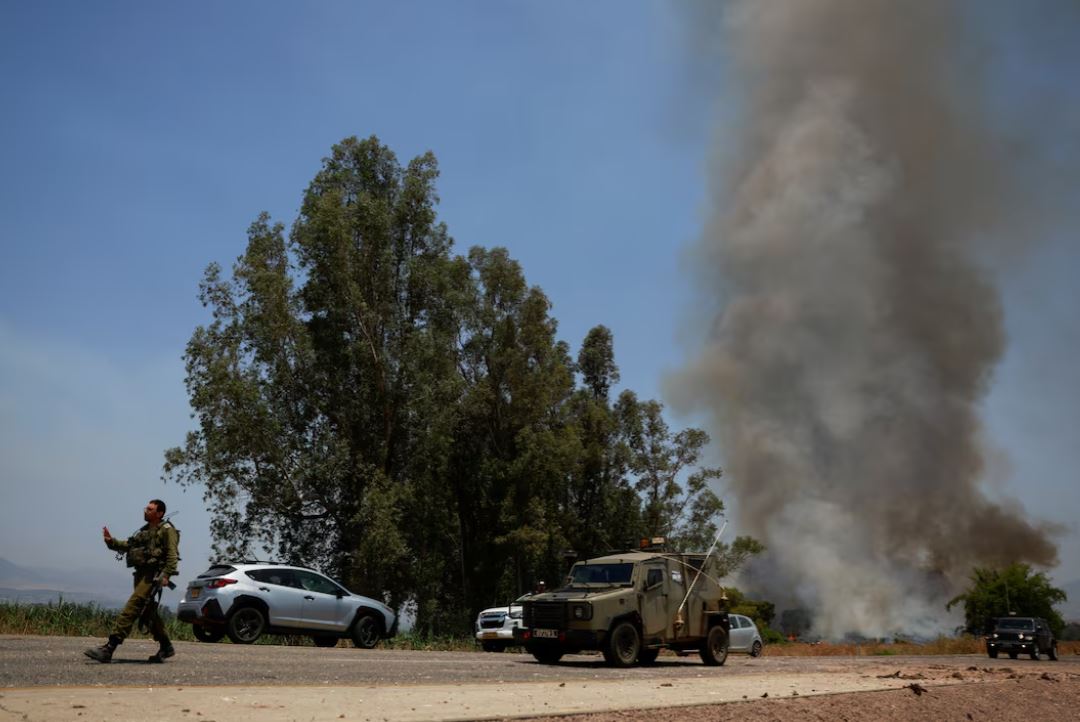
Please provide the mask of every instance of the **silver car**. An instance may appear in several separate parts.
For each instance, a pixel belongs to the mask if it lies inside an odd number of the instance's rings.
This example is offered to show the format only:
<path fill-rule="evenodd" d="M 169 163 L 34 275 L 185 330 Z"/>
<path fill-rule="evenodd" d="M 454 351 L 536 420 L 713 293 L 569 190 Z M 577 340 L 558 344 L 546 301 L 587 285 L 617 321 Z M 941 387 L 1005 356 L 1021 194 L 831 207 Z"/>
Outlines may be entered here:
<path fill-rule="evenodd" d="M 302 567 L 270 563 L 216 563 L 189 584 L 179 605 L 177 614 L 179 621 L 191 623 L 195 637 L 203 642 L 217 642 L 227 635 L 234 644 L 251 644 L 265 633 L 311 635 L 317 647 L 335 647 L 339 639 L 349 636 L 357 647 L 372 648 L 382 639 L 395 636 L 398 620 L 393 610 L 377 600 L 352 593 L 339 583 L 316 571 Z"/>
<path fill-rule="evenodd" d="M 754 657 L 760 656 L 763 648 L 763 640 L 754 622 L 748 617 L 738 614 L 729 614 L 730 627 L 729 634 L 729 652 L 745 652 Z"/>

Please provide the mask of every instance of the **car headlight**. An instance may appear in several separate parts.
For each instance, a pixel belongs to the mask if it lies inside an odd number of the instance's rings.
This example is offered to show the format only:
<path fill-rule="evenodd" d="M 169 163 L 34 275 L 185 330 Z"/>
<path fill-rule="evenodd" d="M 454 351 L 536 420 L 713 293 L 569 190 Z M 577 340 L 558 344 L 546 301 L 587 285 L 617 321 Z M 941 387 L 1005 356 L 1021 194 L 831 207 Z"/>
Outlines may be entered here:
<path fill-rule="evenodd" d="M 993 633 L 992 636 L 992 638 L 997 639 L 999 635 L 997 633 Z"/>
<path fill-rule="evenodd" d="M 578 620 L 588 620 L 592 618 L 592 608 L 591 604 L 585 603 L 577 604 L 572 605 L 571 612 L 573 619 Z"/>
<path fill-rule="evenodd" d="M 1018 634 L 1018 638 L 1019 640 L 1023 640 L 1025 639 L 1025 635 L 1021 633 L 1022 634 Z"/>
<path fill-rule="evenodd" d="M 523 611 L 520 609 L 510 611 L 508 616 L 513 619 L 521 619 Z"/>

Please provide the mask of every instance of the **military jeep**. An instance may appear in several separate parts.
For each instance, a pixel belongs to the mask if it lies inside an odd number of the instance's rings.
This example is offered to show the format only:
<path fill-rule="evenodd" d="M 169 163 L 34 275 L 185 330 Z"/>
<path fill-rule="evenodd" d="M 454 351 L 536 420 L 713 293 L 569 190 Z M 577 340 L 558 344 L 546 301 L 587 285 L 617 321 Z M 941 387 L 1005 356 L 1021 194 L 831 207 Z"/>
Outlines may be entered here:
<path fill-rule="evenodd" d="M 724 593 L 703 554 L 669 553 L 654 550 L 616 553 L 574 564 L 562 588 L 530 597 L 523 605 L 522 626 L 514 630 L 514 639 L 543 664 L 555 664 L 565 655 L 587 650 L 600 650 L 608 664 L 619 667 L 653 663 L 663 647 L 682 653 L 697 651 L 706 665 L 722 665 L 726 661 L 729 641 L 729 622 Z"/>

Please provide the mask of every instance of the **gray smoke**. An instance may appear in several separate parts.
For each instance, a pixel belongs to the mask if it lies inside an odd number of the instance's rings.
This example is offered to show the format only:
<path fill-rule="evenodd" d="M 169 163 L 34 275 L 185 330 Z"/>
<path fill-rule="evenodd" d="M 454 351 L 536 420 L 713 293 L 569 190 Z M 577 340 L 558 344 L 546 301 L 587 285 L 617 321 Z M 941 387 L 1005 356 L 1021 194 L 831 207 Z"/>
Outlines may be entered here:
<path fill-rule="evenodd" d="M 978 410 L 1004 348 L 1003 316 L 991 265 L 1010 259 L 1036 232 L 1046 189 L 1031 186 L 1033 156 L 988 122 L 984 51 L 956 4 L 937 0 L 749 0 L 724 4 L 718 28 L 699 15 L 698 28 L 713 28 L 734 72 L 730 89 L 742 98 L 738 118 L 719 132 L 709 220 L 692 259 L 699 275 L 698 313 L 704 312 L 705 339 L 693 364 L 670 380 L 668 394 L 678 408 L 707 412 L 722 451 L 742 530 L 760 538 L 770 548 L 766 581 L 775 600 L 815 609 L 816 632 L 832 638 L 850 632 L 875 636 L 920 628 L 944 617 L 943 600 L 963 586 L 973 566 L 1023 561 L 1052 566 L 1058 557 L 1051 527 L 1027 520 L 1020 504 L 993 504 L 980 486 L 987 472 Z"/>

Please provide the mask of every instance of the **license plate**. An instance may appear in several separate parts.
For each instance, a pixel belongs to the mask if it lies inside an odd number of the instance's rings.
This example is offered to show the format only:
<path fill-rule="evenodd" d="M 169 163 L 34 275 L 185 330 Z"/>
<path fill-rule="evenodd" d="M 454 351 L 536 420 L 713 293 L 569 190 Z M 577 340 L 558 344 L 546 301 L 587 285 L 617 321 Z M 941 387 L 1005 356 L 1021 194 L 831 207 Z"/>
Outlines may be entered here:
<path fill-rule="evenodd" d="M 532 635 L 535 638 L 558 638 L 559 634 L 559 631 L 554 629 L 534 629 Z"/>
<path fill-rule="evenodd" d="M 498 633 L 496 632 L 483 632 L 481 639 L 498 639 Z"/>
<path fill-rule="evenodd" d="M 201 590 L 200 588 L 192 588 L 189 592 L 189 596 L 191 599 L 195 599 L 199 597 Z"/>

